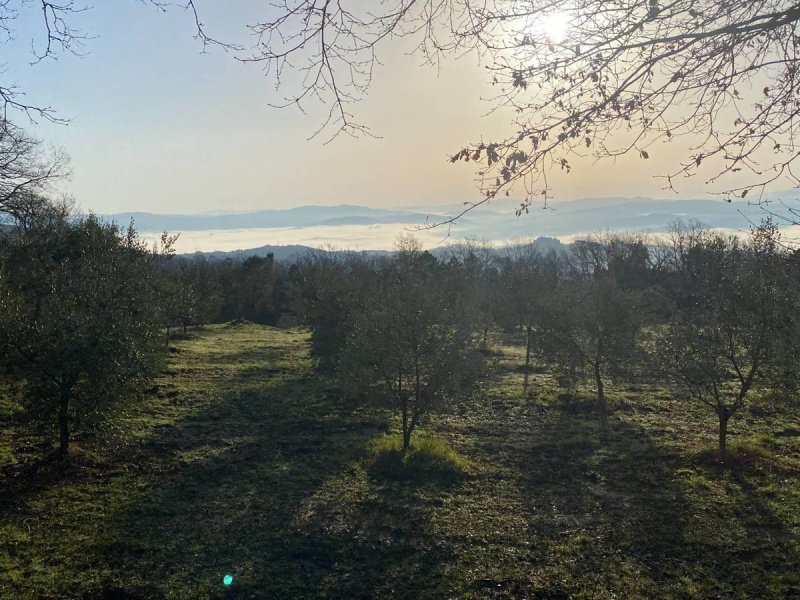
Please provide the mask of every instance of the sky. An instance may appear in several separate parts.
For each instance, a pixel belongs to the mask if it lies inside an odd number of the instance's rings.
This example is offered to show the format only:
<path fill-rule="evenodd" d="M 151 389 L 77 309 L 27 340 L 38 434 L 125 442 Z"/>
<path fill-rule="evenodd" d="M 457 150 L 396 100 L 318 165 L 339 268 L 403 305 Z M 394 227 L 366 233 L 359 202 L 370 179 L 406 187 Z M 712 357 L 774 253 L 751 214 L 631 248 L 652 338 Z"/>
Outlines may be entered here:
<path fill-rule="evenodd" d="M 90 35 L 83 56 L 63 55 L 31 66 L 31 43 L 42 42 L 42 23 L 33 2 L 17 23 L 16 39 L 4 46 L 5 83 L 16 83 L 31 103 L 53 106 L 70 125 L 39 124 L 30 128 L 33 134 L 64 149 L 71 156 L 72 178 L 62 186 L 83 209 L 105 214 L 128 211 L 187 213 L 284 208 L 306 204 L 360 204 L 368 206 L 420 206 L 479 200 L 473 163 L 450 164 L 446 158 L 467 143 L 507 133 L 511 116 L 501 111 L 488 114 L 491 104 L 483 99 L 492 95 L 485 69 L 473 55 L 442 63 L 438 69 L 422 64 L 419 56 L 408 55 L 409 43 L 392 41 L 384 48 L 369 96 L 354 108 L 358 119 L 371 127 L 380 139 L 339 137 L 324 145 L 326 138 L 307 140 L 320 124 L 322 107 L 312 107 L 308 114 L 268 106 L 282 99 L 257 64 L 241 64 L 217 47 L 202 54 L 191 15 L 177 8 L 164 13 L 135 0 L 107 0 L 78 15 L 72 23 Z M 667 158 L 678 149 L 668 148 L 648 162 L 629 156 L 613 164 L 578 161 L 570 176 L 557 172 L 551 180 L 555 197 L 564 200 L 594 196 L 671 196 L 655 176 L 665 173 Z M 262 16 L 267 3 L 255 0 L 228 0 L 223 3 L 208 0 L 196 2 L 210 34 L 222 39 L 248 43 L 244 26 Z M 678 190 L 688 198 L 706 195 L 700 180 L 686 182 Z"/>

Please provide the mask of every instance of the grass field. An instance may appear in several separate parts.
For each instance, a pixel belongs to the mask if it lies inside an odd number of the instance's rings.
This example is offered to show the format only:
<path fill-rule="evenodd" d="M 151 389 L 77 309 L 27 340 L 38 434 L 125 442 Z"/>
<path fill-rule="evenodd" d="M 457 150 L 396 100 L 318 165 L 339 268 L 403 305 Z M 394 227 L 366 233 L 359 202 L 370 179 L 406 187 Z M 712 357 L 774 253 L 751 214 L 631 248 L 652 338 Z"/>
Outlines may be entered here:
<path fill-rule="evenodd" d="M 7 394 L 0 410 L 0 598 L 364 598 L 368 597 L 515 598 L 800 598 L 800 411 L 791 412 L 780 398 L 762 398 L 731 424 L 731 456 L 723 462 L 715 455 L 715 419 L 707 409 L 683 402 L 664 390 L 643 385 L 609 387 L 612 412 L 605 429 L 588 399 L 562 402 L 549 374 L 532 374 L 524 392 L 520 347 L 496 343 L 480 392 L 427 423 L 422 433 L 433 443 L 452 446 L 466 465 L 459 477 L 394 477 L 371 458 L 383 435 L 397 432 L 394 415 L 345 401 L 328 381 L 314 373 L 305 330 L 220 324 L 175 343 L 168 368 L 155 387 L 120 422 L 122 433 L 103 445 L 78 438 L 68 466 L 43 460 L 41 441 L 17 425 L 16 409 Z M 230 587 L 222 586 L 225 573 L 234 576 Z"/>

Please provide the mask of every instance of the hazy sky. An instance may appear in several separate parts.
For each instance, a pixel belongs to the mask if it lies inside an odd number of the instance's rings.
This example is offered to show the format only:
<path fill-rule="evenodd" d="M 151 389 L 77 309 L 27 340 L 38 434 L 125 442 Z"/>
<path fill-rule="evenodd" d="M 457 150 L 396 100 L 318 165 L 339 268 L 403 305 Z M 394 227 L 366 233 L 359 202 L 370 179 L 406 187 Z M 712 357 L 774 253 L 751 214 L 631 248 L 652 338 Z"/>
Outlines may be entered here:
<path fill-rule="evenodd" d="M 506 132 L 508 114 L 485 115 L 491 105 L 480 98 L 491 95 L 484 69 L 471 57 L 444 63 L 439 71 L 421 64 L 421 58 L 406 55 L 401 44 L 386 46 L 369 97 L 355 109 L 360 120 L 373 128 L 381 140 L 338 138 L 326 146 L 321 139 L 306 141 L 320 123 L 319 115 L 269 108 L 268 102 L 280 99 L 257 65 L 242 65 L 217 48 L 203 55 L 189 14 L 178 9 L 165 14 L 134 0 L 104 0 L 73 22 L 97 38 L 86 42 L 86 57 L 64 56 L 31 66 L 31 39 L 41 40 L 40 11 L 32 10 L 20 20 L 16 40 L 3 49 L 7 68 L 3 81 L 17 83 L 32 103 L 51 105 L 72 122 L 67 126 L 43 124 L 31 129 L 38 136 L 63 147 L 72 158 L 73 177 L 65 187 L 83 208 L 102 213 L 127 211 L 180 212 L 281 208 L 304 204 L 355 203 L 374 206 L 440 204 L 478 199 L 472 164 L 451 165 L 446 157 L 466 143 Z M 570 176 L 557 175 L 551 180 L 556 198 L 620 195 L 667 196 L 655 176 L 666 170 L 662 157 L 678 151 L 664 146 L 664 153 L 652 152 L 654 159 L 625 158 L 616 164 L 579 162 Z M 229 0 L 225 2 L 197 2 L 210 32 L 224 39 L 244 40 L 245 24 L 254 21 L 267 3 L 259 1 Z M 703 196 L 702 181 L 690 181 L 680 189 L 682 196 Z"/>

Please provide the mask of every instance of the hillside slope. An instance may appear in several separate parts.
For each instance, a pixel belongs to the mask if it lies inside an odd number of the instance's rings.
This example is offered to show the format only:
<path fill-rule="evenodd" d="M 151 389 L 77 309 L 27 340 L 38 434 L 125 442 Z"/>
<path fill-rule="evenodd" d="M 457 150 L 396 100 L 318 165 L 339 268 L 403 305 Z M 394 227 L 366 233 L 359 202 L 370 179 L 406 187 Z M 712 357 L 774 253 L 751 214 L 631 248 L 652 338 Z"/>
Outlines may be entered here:
<path fill-rule="evenodd" d="M 393 415 L 346 401 L 312 369 L 307 331 L 244 325 L 215 325 L 175 344 L 169 367 L 153 390 L 120 422 L 126 435 L 102 446 L 77 438 L 79 449 L 65 473 L 36 457 L 33 436 L 12 425 L 0 433 L 0 598 L 339 598 L 402 597 L 626 598 L 791 597 L 800 593 L 800 446 L 795 419 L 780 423 L 765 400 L 736 423 L 733 433 L 735 462 L 721 465 L 706 451 L 714 445 L 714 422 L 707 412 L 675 400 L 664 390 L 646 386 L 610 388 L 613 413 L 605 432 L 587 402 L 559 403 L 549 374 L 533 374 L 524 391 L 519 340 L 498 337 L 482 391 L 426 425 L 426 433 L 444 438 L 475 466 L 473 474 L 457 481 L 393 480 L 372 471 L 364 460 L 368 440 L 394 430 Z M 13 424 L 13 409 L 7 397 L 0 407 L 0 420 Z M 222 586 L 225 573 L 234 576 L 231 587 Z"/>

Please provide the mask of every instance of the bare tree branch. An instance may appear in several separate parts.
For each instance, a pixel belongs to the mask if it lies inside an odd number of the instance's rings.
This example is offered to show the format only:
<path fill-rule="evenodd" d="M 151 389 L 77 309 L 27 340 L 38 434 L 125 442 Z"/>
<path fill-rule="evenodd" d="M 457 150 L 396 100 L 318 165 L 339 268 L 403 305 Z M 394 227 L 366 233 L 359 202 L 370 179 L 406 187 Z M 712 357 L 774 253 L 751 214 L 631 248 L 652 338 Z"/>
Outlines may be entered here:
<path fill-rule="evenodd" d="M 449 54 L 474 51 L 486 61 L 492 84 L 498 89 L 494 105 L 514 108 L 513 132 L 507 138 L 464 146 L 450 160 L 477 162 L 483 199 L 465 206 L 463 213 L 425 227 L 450 223 L 482 203 L 521 185 L 526 193 L 519 214 L 536 198 L 548 199 L 547 171 L 554 169 L 572 170 L 571 157 L 587 152 L 599 159 L 634 153 L 645 160 L 656 154 L 659 142 L 685 144 L 687 158 L 664 176 L 666 189 L 674 189 L 678 178 L 698 176 L 701 165 L 711 165 L 708 188 L 726 197 L 744 197 L 781 179 L 799 183 L 790 168 L 797 158 L 799 91 L 800 4 L 795 0 L 752 0 L 744 3 L 713 0 L 396 0 L 381 3 L 376 12 L 342 0 L 281 0 L 273 5 L 270 18 L 252 27 L 259 40 L 249 61 L 262 63 L 279 86 L 285 85 L 290 70 L 297 76 L 287 82 L 294 88 L 281 106 L 298 105 L 312 99 L 330 103 L 332 108 L 321 128 L 355 135 L 367 131 L 354 123 L 350 105 L 366 95 L 378 60 L 377 47 L 391 37 L 408 36 L 415 38 L 417 51 L 432 63 Z M 564 25 L 564 32 L 548 31 L 546 23 L 557 17 Z M 744 185 L 736 175 L 742 172 L 751 175 Z"/>

